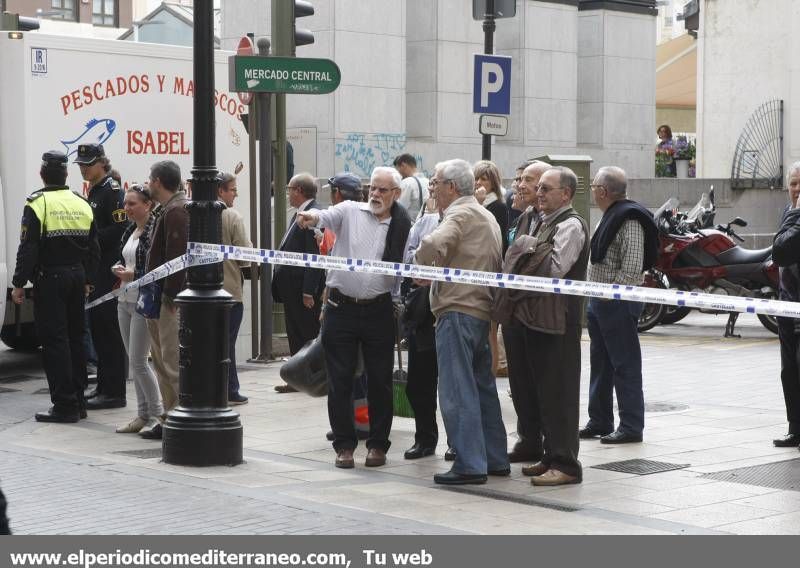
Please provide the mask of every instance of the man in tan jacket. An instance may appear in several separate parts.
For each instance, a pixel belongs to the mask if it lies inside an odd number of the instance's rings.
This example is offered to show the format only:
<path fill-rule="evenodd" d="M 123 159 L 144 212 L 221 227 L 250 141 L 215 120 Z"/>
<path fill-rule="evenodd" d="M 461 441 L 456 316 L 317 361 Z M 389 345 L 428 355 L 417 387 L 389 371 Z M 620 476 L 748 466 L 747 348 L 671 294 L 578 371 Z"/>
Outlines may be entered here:
<path fill-rule="evenodd" d="M 433 476 L 435 483 L 453 485 L 486 483 L 487 475 L 507 476 L 510 472 L 507 450 L 507 439 L 492 369 L 492 359 L 489 345 L 490 311 L 493 297 L 487 287 L 440 282 L 433 282 L 431 286 L 431 308 L 436 318 L 436 342 L 439 373 L 439 400 L 449 441 L 457 455 L 451 471 Z M 474 175 L 469 163 L 463 160 L 450 160 L 437 165 L 430 182 L 443 218 L 437 229 L 423 239 L 414 256 L 417 264 L 494 272 L 500 271 L 502 248 L 498 226 L 492 214 L 479 204 L 474 196 Z"/>

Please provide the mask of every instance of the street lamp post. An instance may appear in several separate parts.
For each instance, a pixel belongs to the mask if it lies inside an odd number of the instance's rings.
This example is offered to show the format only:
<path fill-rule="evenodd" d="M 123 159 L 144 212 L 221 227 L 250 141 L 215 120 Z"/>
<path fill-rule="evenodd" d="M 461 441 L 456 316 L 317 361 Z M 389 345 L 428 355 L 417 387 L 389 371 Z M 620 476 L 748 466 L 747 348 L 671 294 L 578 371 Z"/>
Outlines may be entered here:
<path fill-rule="evenodd" d="M 179 353 L 179 405 L 169 412 L 163 431 L 163 461 L 170 464 L 199 466 L 234 465 L 242 462 L 242 426 L 238 415 L 227 406 L 228 369 L 230 364 L 228 338 L 230 310 L 233 304 L 231 296 L 222 289 L 223 270 L 221 263 L 190 267 L 187 272 L 187 289 L 178 296 L 176 301 L 180 310 Z M 197 0 L 194 6 L 194 166 L 192 170 L 192 200 L 187 207 L 190 215 L 189 240 L 195 242 L 220 243 L 222 203 L 217 200 L 218 172 L 215 163 L 213 4 L 211 0 Z"/>

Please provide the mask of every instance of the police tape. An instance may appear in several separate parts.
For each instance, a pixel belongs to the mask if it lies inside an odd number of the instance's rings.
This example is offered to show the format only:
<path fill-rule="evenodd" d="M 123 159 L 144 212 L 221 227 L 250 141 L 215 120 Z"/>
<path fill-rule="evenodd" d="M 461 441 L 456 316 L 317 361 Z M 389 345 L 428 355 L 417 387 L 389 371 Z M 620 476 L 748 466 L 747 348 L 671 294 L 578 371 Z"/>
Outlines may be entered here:
<path fill-rule="evenodd" d="M 508 288 L 532 292 L 573 295 L 591 298 L 632 301 L 728 312 L 734 312 L 800 318 L 800 303 L 749 297 L 727 296 L 669 289 L 628 286 L 585 281 L 518 275 L 390 262 L 241 247 L 227 245 L 190 242 L 186 254 L 163 265 L 136 281 L 87 305 L 87 309 L 101 303 L 106 296 L 120 295 L 126 290 L 137 288 L 190 266 L 232 260 L 353 272 L 500 288 Z"/>

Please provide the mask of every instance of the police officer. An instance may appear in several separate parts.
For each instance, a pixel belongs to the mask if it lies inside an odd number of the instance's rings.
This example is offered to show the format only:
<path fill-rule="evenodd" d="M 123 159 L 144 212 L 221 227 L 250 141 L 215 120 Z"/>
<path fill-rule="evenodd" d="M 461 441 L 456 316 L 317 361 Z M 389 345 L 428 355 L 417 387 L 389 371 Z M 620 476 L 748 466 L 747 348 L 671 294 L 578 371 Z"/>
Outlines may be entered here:
<path fill-rule="evenodd" d="M 67 175 L 67 156 L 60 152 L 53 151 L 43 154 L 40 175 L 46 186 L 29 196 L 23 213 L 20 241 L 13 280 L 12 300 L 18 305 L 24 302 L 24 287 L 29 280 L 34 284 L 34 313 L 37 332 L 43 347 L 43 361 L 53 405 L 50 410 L 35 414 L 36 420 L 42 422 L 75 422 L 86 415 L 83 392 L 87 382 L 85 352 L 83 344 L 84 322 L 84 299 L 97 265 L 99 250 L 92 209 L 86 200 L 72 192 L 65 184 Z"/>
<path fill-rule="evenodd" d="M 123 207 L 124 193 L 111 176 L 112 168 L 101 144 L 83 144 L 78 147 L 76 160 L 84 180 L 91 184 L 88 200 L 94 212 L 101 254 L 100 261 L 94 283 L 95 289 L 88 299 L 92 300 L 111 291 L 117 279 L 110 269 L 118 260 L 120 240 L 128 222 Z M 119 328 L 117 309 L 117 300 L 113 299 L 89 310 L 90 329 L 97 356 L 97 388 L 88 398 L 87 409 L 119 408 L 126 406 L 126 354 Z"/>

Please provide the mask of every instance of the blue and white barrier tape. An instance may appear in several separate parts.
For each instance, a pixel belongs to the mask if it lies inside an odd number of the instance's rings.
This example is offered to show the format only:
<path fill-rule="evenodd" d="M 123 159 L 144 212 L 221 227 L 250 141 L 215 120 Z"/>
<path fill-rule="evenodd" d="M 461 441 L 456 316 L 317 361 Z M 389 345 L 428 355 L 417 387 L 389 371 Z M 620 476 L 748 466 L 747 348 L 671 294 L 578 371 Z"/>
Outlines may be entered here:
<path fill-rule="evenodd" d="M 192 265 L 234 260 L 385 275 L 473 285 L 516 289 L 535 292 L 574 295 L 587 297 L 661 304 L 702 309 L 800 318 L 800 303 L 747 297 L 725 296 L 702 293 L 571 280 L 498 273 L 349 258 L 202 243 L 189 243 L 187 254 L 163 265 L 140 279 L 89 304 L 88 308 L 121 294 L 126 290 L 136 289 L 145 284 L 167 276 Z"/>

